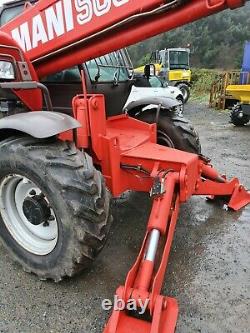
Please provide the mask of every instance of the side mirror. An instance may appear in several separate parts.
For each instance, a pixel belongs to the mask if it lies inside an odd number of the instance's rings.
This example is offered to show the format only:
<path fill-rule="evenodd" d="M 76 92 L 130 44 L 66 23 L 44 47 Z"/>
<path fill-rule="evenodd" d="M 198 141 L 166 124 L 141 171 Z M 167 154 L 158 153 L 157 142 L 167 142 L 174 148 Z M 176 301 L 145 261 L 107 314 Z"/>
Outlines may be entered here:
<path fill-rule="evenodd" d="M 145 64 L 144 70 L 144 74 L 146 78 L 149 78 L 151 76 L 155 76 L 156 74 L 156 69 L 154 64 L 147 64 L 146 66 Z"/>
<path fill-rule="evenodd" d="M 0 80 L 14 80 L 15 78 L 15 72 L 13 63 L 9 61 L 1 60 L 0 61 Z"/>

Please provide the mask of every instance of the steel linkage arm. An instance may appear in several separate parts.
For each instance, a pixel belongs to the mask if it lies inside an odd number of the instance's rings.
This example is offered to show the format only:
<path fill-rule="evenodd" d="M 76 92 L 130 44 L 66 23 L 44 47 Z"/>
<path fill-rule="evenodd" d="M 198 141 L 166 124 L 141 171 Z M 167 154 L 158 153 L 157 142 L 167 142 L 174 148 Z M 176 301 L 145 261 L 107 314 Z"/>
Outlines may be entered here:
<path fill-rule="evenodd" d="M 147 227 L 146 235 L 143 242 L 139 255 L 134 265 L 127 276 L 125 286 L 118 288 L 116 296 L 126 304 L 130 304 L 131 300 L 135 301 L 139 308 L 142 304 L 147 304 L 146 312 L 142 315 L 129 311 L 125 306 L 125 310 L 114 310 L 110 319 L 103 333 L 174 333 L 176 325 L 178 313 L 178 306 L 175 299 L 168 297 L 162 296 L 161 292 L 177 220 L 180 203 L 186 201 L 180 199 L 188 192 L 184 185 L 186 177 L 182 178 L 182 173 L 187 171 L 183 170 L 179 173 L 172 170 L 159 172 L 154 168 L 160 164 L 156 161 L 151 176 L 154 180 L 151 192 L 154 196 L 152 208 Z M 229 207 L 235 210 L 239 209 L 250 203 L 250 193 L 246 191 L 236 178 L 228 182 L 225 177 L 220 175 L 207 161 L 200 159 L 198 168 L 201 175 L 196 180 L 193 195 L 211 195 L 225 198 Z M 156 256 L 161 258 L 160 264 L 157 267 Z M 160 250 L 162 242 L 164 242 L 164 251 Z"/>
<path fill-rule="evenodd" d="M 237 178 L 233 178 L 232 180 L 228 181 L 225 176 L 220 175 L 211 165 L 202 163 L 202 178 L 198 179 L 196 185 L 196 189 L 193 195 L 205 195 L 210 196 L 211 199 L 221 198 L 220 197 L 224 198 L 228 207 L 229 208 L 236 211 L 242 208 L 250 203 L 250 194 L 239 181 Z"/>
<path fill-rule="evenodd" d="M 145 237 L 140 252 L 134 265 L 129 272 L 126 279 L 125 286 L 119 287 L 116 293 L 118 299 L 122 300 L 123 304 L 128 304 L 132 301 L 136 302 L 138 308 L 143 304 L 147 305 L 146 310 L 142 315 L 138 315 L 138 312 L 128 311 L 126 305 L 124 310 L 114 310 L 108 323 L 104 330 L 104 333 L 174 333 L 178 315 L 178 305 L 175 299 L 161 295 L 161 291 L 163 283 L 177 220 L 181 201 L 182 192 L 186 191 L 183 186 L 181 178 L 181 174 L 172 170 L 166 171 L 162 171 L 158 173 L 152 170 L 151 177 L 155 179 L 151 192 L 154 197 Z M 195 190 L 193 194 L 210 195 L 226 198 L 228 202 L 228 207 L 237 210 L 250 203 L 250 193 L 246 191 L 236 178 L 228 182 L 225 177 L 220 175 L 211 165 L 201 159 L 199 168 L 201 173 L 196 182 Z M 160 264 L 158 266 L 156 260 L 157 256 L 161 258 Z M 162 241 L 164 246 L 162 250 Z M 159 165 L 156 161 L 155 165 Z"/>
<path fill-rule="evenodd" d="M 174 233 L 180 204 L 177 188 L 179 180 L 179 174 L 174 172 L 169 172 L 165 176 L 163 172 L 158 179 L 158 182 L 165 185 L 161 188 L 161 193 L 155 195 L 145 237 L 138 257 L 134 265 L 128 274 L 125 285 L 117 289 L 117 296 L 127 304 L 132 299 L 136 301 L 139 308 L 142 303 L 147 304 L 146 312 L 142 316 L 138 316 L 125 310 L 123 311 L 114 311 L 103 333 L 142 333 L 169 333 L 174 332 L 178 313 L 178 306 L 175 299 L 166 297 L 160 295 Z M 160 265 L 156 268 L 156 256 L 159 256 L 159 246 L 162 239 L 165 244 Z"/>

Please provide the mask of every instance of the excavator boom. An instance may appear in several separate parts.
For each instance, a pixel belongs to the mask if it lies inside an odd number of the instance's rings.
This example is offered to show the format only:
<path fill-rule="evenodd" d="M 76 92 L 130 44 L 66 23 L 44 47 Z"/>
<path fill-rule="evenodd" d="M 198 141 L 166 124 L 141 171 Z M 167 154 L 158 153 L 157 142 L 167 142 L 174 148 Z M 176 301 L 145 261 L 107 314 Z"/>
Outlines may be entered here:
<path fill-rule="evenodd" d="M 38 75 L 42 77 L 51 74 L 113 51 L 135 43 L 158 34 L 229 8 L 233 9 L 243 5 L 246 0 L 144 0 L 140 1 L 136 0 L 77 0 L 73 1 L 65 0 L 41 0 L 33 6 L 28 6 L 22 14 L 2 27 L 1 31 L 6 32 L 14 38 L 24 50 L 26 54 L 35 67 Z"/>

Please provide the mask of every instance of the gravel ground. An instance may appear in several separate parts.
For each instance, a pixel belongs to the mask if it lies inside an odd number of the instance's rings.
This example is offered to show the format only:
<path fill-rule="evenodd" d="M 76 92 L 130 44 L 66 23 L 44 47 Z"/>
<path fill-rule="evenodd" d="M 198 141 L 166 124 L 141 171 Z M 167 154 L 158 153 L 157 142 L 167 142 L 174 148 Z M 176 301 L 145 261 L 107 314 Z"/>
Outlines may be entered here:
<path fill-rule="evenodd" d="M 245 333 L 249 332 L 250 322 L 250 253 L 249 249 L 250 219 L 250 207 L 237 213 L 227 212 L 219 206 L 206 203 L 204 198 L 195 197 L 191 199 L 188 203 L 182 206 L 164 287 L 164 294 L 176 297 L 179 303 L 180 311 L 177 329 L 177 333 Z M 149 201 L 146 195 L 132 193 L 127 199 L 114 205 L 114 212 L 115 221 L 107 246 L 89 271 L 73 279 L 57 284 L 50 282 L 42 282 L 36 277 L 23 272 L 19 265 L 11 260 L 4 248 L 0 245 L 0 332 L 14 333 L 18 332 L 27 333 L 53 332 L 57 333 L 82 332 L 87 333 L 102 332 L 103 324 L 110 314 L 102 311 L 101 302 L 104 298 L 111 298 L 117 286 L 123 283 L 127 272 L 137 254 L 144 232 L 149 206 Z M 247 188 L 250 188 L 249 169 L 250 151 L 249 147 L 250 127 L 236 128 L 228 123 L 228 113 L 209 110 L 204 104 L 188 103 L 185 114 L 194 124 L 200 135 L 204 154 L 212 158 L 215 166 L 230 177 L 238 175 Z"/>

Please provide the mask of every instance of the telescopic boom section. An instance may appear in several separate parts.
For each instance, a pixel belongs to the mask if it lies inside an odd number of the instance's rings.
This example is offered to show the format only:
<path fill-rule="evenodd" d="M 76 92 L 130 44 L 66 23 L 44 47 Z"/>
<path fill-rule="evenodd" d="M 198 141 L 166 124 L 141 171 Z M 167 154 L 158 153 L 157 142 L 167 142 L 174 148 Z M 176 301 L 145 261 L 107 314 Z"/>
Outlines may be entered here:
<path fill-rule="evenodd" d="M 20 44 L 35 67 L 39 76 L 42 77 L 51 74 L 132 44 L 161 33 L 229 8 L 233 9 L 243 5 L 246 0 L 136 0 L 91 0 L 86 1 L 78 0 L 40 0 L 36 5 L 28 7 L 22 14 L 1 28 L 1 30 L 10 34 Z"/>

